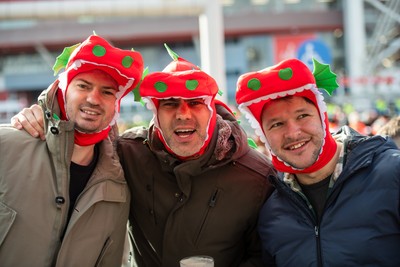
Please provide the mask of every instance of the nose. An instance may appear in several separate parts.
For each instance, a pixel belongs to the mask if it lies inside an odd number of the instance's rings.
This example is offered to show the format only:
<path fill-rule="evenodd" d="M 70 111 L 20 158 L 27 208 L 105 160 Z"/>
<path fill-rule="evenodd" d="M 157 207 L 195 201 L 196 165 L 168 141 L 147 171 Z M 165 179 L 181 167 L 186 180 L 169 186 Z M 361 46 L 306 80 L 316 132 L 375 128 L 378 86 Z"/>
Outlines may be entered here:
<path fill-rule="evenodd" d="M 186 120 L 191 118 L 191 111 L 189 105 L 185 101 L 181 101 L 177 109 L 176 116 L 177 119 L 180 120 Z"/>
<path fill-rule="evenodd" d="M 95 105 L 99 105 L 101 101 L 101 91 L 95 88 L 94 88 L 88 93 L 87 98 L 87 100 L 90 104 Z"/>
<path fill-rule="evenodd" d="M 289 139 L 296 139 L 299 134 L 301 133 L 301 129 L 300 125 L 297 122 L 290 120 L 286 122 L 286 128 L 284 132 L 284 136 Z"/>

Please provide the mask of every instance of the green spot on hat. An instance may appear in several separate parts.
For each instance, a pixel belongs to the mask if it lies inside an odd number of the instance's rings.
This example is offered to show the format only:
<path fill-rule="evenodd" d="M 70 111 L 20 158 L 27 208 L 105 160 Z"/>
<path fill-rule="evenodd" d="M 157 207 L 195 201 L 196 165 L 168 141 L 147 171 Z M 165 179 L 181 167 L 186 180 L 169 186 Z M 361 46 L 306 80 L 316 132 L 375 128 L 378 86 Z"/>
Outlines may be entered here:
<path fill-rule="evenodd" d="M 167 86 L 166 83 L 159 81 L 160 82 L 156 82 L 154 85 L 155 89 L 159 92 L 162 93 L 166 91 L 167 90 Z"/>
<path fill-rule="evenodd" d="M 104 56 L 106 54 L 106 50 L 103 46 L 99 45 L 95 45 L 92 50 L 92 52 L 95 56 L 100 57 Z"/>
<path fill-rule="evenodd" d="M 247 87 L 252 90 L 256 91 L 260 89 L 261 88 L 261 84 L 260 80 L 256 78 L 253 78 L 249 80 L 247 84 Z"/>
<path fill-rule="evenodd" d="M 130 66 L 133 64 L 134 60 L 131 56 L 125 56 L 122 61 L 122 65 L 126 68 L 132 67 Z"/>
<path fill-rule="evenodd" d="M 293 76 L 293 72 L 291 68 L 286 68 L 281 70 L 280 70 L 278 74 L 279 78 L 281 78 L 283 80 L 288 80 L 292 78 Z"/>
<path fill-rule="evenodd" d="M 197 80 L 187 80 L 185 84 L 185 85 L 187 89 L 192 91 L 196 89 L 197 88 L 199 83 L 198 82 Z"/>

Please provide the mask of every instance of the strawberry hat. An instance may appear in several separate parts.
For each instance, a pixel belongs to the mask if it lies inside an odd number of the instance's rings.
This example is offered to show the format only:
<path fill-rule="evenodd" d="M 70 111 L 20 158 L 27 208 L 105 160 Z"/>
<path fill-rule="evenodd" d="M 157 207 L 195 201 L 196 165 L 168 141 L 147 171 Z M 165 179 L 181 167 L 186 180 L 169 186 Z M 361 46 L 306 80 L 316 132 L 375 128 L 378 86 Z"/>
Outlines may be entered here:
<path fill-rule="evenodd" d="M 140 86 L 140 94 L 148 109 L 152 110 L 154 117 L 154 122 L 155 128 L 160 139 L 169 152 L 181 159 L 185 159 L 175 154 L 167 144 L 164 137 L 158 120 L 157 111 L 160 99 L 178 98 L 187 99 L 202 98 L 207 106 L 211 113 L 208 123 L 206 139 L 200 150 L 190 156 L 202 155 L 210 141 L 214 130 L 216 126 L 216 120 L 215 97 L 219 90 L 216 81 L 209 75 L 203 71 L 197 66 L 186 60 L 180 57 L 166 45 L 165 46 L 173 61 L 169 64 L 160 72 L 155 72 L 147 75 L 143 80 Z"/>
<path fill-rule="evenodd" d="M 327 164 L 334 155 L 336 150 L 337 144 L 330 133 L 326 106 L 321 92 L 317 88 L 324 88 L 330 95 L 338 86 L 336 79 L 336 75 L 330 69 L 329 65 L 323 64 L 313 59 L 314 67 L 313 74 L 304 63 L 297 59 L 289 59 L 283 61 L 276 65 L 259 71 L 247 73 L 240 76 L 237 83 L 236 101 L 239 105 L 239 109 L 249 121 L 257 136 L 259 136 L 261 141 L 265 143 L 266 147 L 271 153 L 273 166 L 279 171 L 294 173 L 309 173 L 317 171 Z M 310 166 L 304 169 L 298 169 L 291 166 L 277 157 L 271 149 L 266 138 L 262 128 L 261 117 L 264 106 L 272 100 L 287 96 L 298 96 L 305 97 L 310 100 L 318 109 L 324 131 L 324 141 L 318 159 Z"/>
<path fill-rule="evenodd" d="M 65 106 L 66 92 L 69 84 L 74 77 L 80 73 L 90 71 L 95 69 L 99 69 L 109 74 L 118 84 L 118 92 L 116 93 L 115 110 L 115 115 L 108 127 L 97 133 L 86 134 L 75 129 L 75 143 L 82 146 L 94 144 L 106 138 L 111 126 L 115 124 L 119 116 L 120 106 L 121 99 L 136 87 L 141 79 L 143 71 L 143 60 L 141 54 L 132 50 L 123 50 L 112 46 L 104 39 L 96 35 L 90 35 L 84 42 L 64 49 L 61 55 L 57 57 L 53 70 L 57 74 L 60 69 L 65 68 L 65 71 L 60 74 L 58 78 L 59 84 L 59 92 L 57 95 L 59 104 L 61 111 L 61 119 L 68 120 L 68 115 L 65 111 Z"/>

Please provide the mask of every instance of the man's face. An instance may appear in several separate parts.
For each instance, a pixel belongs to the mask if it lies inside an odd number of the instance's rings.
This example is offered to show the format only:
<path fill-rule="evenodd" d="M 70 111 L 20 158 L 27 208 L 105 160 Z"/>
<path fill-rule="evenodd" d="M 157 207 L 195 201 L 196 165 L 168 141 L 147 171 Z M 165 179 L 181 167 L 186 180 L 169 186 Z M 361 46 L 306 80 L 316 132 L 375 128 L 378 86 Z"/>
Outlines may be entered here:
<path fill-rule="evenodd" d="M 211 112 L 203 99 L 199 98 L 191 99 L 184 99 L 172 98 L 170 99 L 160 100 L 158 110 L 158 121 L 165 140 L 168 145 L 175 154 L 182 157 L 188 157 L 193 155 L 199 151 L 205 142 L 207 135 L 207 128 L 209 120 L 210 120 Z"/>
<path fill-rule="evenodd" d="M 98 70 L 91 70 L 93 71 L 84 72 L 77 75 L 72 79 L 67 89 L 66 98 L 66 110 L 69 120 L 75 122 L 75 128 L 80 131 L 86 133 L 94 133 L 102 130 L 109 125 L 114 116 L 115 110 L 116 93 L 118 87 L 115 80 L 105 72 Z"/>
<path fill-rule="evenodd" d="M 317 159 L 323 143 L 324 132 L 319 114 L 317 109 L 312 103 L 308 102 L 302 97 L 295 96 L 271 101 L 264 108 L 262 114 L 262 128 L 273 153 L 285 162 L 298 169 L 303 169 L 312 165 Z"/>

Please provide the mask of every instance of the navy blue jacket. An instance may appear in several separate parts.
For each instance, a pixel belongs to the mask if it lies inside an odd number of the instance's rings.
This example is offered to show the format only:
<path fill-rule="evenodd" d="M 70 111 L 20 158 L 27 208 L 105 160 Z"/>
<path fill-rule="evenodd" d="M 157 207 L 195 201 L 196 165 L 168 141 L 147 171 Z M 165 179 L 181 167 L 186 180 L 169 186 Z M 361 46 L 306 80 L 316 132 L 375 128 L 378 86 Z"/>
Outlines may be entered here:
<path fill-rule="evenodd" d="M 327 201 L 319 225 L 313 213 L 308 207 L 305 200 L 283 183 L 281 178 L 270 177 L 276 189 L 264 205 L 261 211 L 259 222 L 259 232 L 261 236 L 263 248 L 263 255 L 266 266 L 327 266 L 331 267 L 336 266 L 400 266 L 400 152 L 392 141 L 379 136 L 369 137 L 362 137 L 348 127 L 343 127 L 337 134 L 344 135 L 345 159 L 343 170 L 327 197 Z"/>

